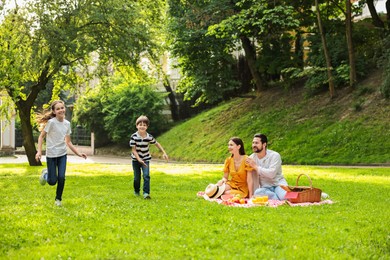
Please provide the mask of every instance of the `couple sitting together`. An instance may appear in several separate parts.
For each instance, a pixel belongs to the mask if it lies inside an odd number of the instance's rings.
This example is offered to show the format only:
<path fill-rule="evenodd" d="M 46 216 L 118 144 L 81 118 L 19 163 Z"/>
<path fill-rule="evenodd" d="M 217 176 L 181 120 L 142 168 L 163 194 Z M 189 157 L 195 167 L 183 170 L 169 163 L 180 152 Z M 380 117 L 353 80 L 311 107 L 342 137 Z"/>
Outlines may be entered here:
<path fill-rule="evenodd" d="M 238 194 L 243 198 L 250 198 L 254 196 L 263 196 L 267 195 L 269 199 L 278 200 L 283 200 L 287 192 L 279 185 L 288 186 L 287 182 L 282 174 L 282 163 L 280 154 L 274 151 L 267 149 L 267 137 L 263 134 L 255 134 L 252 143 L 253 154 L 249 156 L 245 155 L 244 145 L 242 140 L 237 137 L 232 137 L 228 143 L 228 150 L 232 155 L 225 160 L 223 178 L 216 184 L 210 184 L 206 189 L 205 194 L 210 198 L 218 198 L 222 195 L 229 194 L 235 195 Z"/>

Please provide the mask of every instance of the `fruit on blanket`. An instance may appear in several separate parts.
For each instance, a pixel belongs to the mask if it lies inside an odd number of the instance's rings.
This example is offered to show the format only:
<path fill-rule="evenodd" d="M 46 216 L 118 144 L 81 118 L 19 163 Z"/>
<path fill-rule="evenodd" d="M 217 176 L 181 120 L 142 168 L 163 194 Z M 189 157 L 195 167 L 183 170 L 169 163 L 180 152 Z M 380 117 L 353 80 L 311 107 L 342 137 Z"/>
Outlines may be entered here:
<path fill-rule="evenodd" d="M 252 199 L 252 202 L 256 204 L 261 204 L 263 205 L 267 203 L 268 201 L 268 196 L 259 196 L 261 197 L 256 197 Z"/>
<path fill-rule="evenodd" d="M 241 199 L 241 195 L 237 194 L 236 195 L 232 196 L 234 195 L 229 195 L 231 196 L 227 201 L 231 203 L 235 203 L 242 204 L 241 201 L 242 200 L 243 200 L 245 204 L 245 199 Z"/>
<path fill-rule="evenodd" d="M 246 202 L 246 200 L 244 199 L 240 199 L 239 203 L 240 201 L 240 204 L 245 204 Z"/>
<path fill-rule="evenodd" d="M 221 198 L 223 201 L 227 201 L 232 198 L 233 198 L 233 195 L 229 194 L 224 194 L 226 195 L 222 195 Z"/>

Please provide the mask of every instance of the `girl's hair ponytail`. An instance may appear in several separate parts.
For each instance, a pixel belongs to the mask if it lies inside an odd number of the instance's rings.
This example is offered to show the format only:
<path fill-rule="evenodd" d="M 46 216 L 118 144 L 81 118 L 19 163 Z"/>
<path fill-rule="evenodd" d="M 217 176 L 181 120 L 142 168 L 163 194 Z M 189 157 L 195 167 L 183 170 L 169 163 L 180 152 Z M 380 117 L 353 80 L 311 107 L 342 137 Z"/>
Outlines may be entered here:
<path fill-rule="evenodd" d="M 50 110 L 45 110 L 41 113 L 38 113 L 36 117 L 37 117 L 37 121 L 39 125 L 39 131 L 42 131 L 48 120 L 55 117 L 54 109 L 56 104 L 60 103 L 64 104 L 65 103 L 61 100 L 56 100 L 51 103 Z"/>

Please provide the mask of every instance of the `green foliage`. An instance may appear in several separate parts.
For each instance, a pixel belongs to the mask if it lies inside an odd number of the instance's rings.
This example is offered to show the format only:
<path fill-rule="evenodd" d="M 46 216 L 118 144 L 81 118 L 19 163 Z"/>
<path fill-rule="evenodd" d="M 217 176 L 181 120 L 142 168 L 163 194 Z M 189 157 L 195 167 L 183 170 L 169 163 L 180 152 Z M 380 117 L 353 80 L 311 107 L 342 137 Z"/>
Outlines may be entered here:
<path fill-rule="evenodd" d="M 157 135 L 166 130 L 168 125 L 167 119 L 161 114 L 164 104 L 164 96 L 149 85 L 143 84 L 130 84 L 125 81 L 116 81 L 117 85 L 109 89 L 105 89 L 101 88 L 93 90 L 79 99 L 75 107 L 75 121 L 89 128 L 94 131 L 98 141 L 98 145 L 106 144 L 109 141 L 120 143 L 127 143 L 132 133 L 136 131 L 135 124 L 136 119 L 141 115 L 147 115 L 151 122 L 148 132 Z"/>
<path fill-rule="evenodd" d="M 168 2 L 170 7 L 169 12 L 171 17 L 169 25 L 169 29 L 171 36 L 171 50 L 173 55 L 177 57 L 178 67 L 180 68 L 182 76 L 178 86 L 178 91 L 184 94 L 184 100 L 193 100 L 195 104 L 204 103 L 214 103 L 223 99 L 226 94 L 237 88 L 237 76 L 233 69 L 235 62 L 231 54 L 233 47 L 230 41 L 205 34 L 209 25 L 219 21 L 226 11 L 226 6 L 217 11 L 209 1 L 197 1 L 192 3 L 174 0 Z"/>
<path fill-rule="evenodd" d="M 257 69 L 261 72 L 267 75 L 276 75 L 280 74 L 281 69 L 287 67 L 291 66 L 294 62 L 291 55 L 291 32 L 299 27 L 299 22 L 295 17 L 294 12 L 294 8 L 288 4 L 280 3 L 276 5 L 268 2 L 270 1 L 247 0 L 243 1 L 237 1 L 232 9 L 231 14 L 219 23 L 209 26 L 207 34 L 214 35 L 219 38 L 227 38 L 238 44 L 236 40 L 243 36 L 253 39 L 257 55 Z"/>
<path fill-rule="evenodd" d="M 390 211 L 389 206 L 390 179 L 388 168 L 354 168 L 283 166 L 284 173 L 289 183 L 294 185 L 298 174 L 305 173 L 310 176 L 314 185 L 325 191 L 335 203 L 331 205 L 304 207 L 281 206 L 276 208 L 265 207 L 243 208 L 229 207 L 212 203 L 196 197 L 196 192 L 204 190 L 207 185 L 221 178 L 222 165 L 152 164 L 151 200 L 144 200 L 132 194 L 132 173 L 130 165 L 96 164 L 68 164 L 66 188 L 63 197 L 63 208 L 54 207 L 55 187 L 38 185 L 38 176 L 42 168 L 11 164 L 0 164 L 0 242 L 0 258 L 5 259 L 79 259 L 253 259 L 256 255 L 266 259 L 379 259 L 386 257 L 389 248 L 388 229 Z M 301 177 L 303 185 L 309 184 Z"/>
<path fill-rule="evenodd" d="M 348 52 L 345 35 L 344 21 L 334 20 L 329 20 L 325 22 L 326 37 L 327 43 L 331 58 L 332 66 L 332 71 L 336 87 L 342 87 L 348 85 L 349 79 L 349 63 Z M 360 22 L 362 23 L 355 23 L 353 29 L 353 41 L 355 53 L 355 62 L 358 78 L 364 78 L 370 71 L 368 68 L 375 66 L 375 61 L 382 49 L 381 44 L 382 40 L 377 32 L 369 28 L 366 23 Z M 318 89 L 321 89 L 328 83 L 326 71 L 326 64 L 321 40 L 319 34 L 313 34 L 307 37 L 308 41 L 311 43 L 308 58 L 306 62 L 308 67 L 314 67 L 323 68 L 322 72 L 316 73 L 309 76 L 305 86 L 309 91 L 314 92 Z"/>
<path fill-rule="evenodd" d="M 389 99 L 390 97 L 390 65 L 390 61 L 386 68 L 385 73 L 385 78 L 381 86 L 381 92 L 383 95 L 385 97 Z"/>
<path fill-rule="evenodd" d="M 384 39 L 383 44 L 383 50 L 384 50 L 379 60 L 379 64 L 384 68 L 384 79 L 382 84 L 380 88 L 382 95 L 388 99 L 390 98 L 390 36 L 386 36 L 388 37 Z"/>
<path fill-rule="evenodd" d="M 56 1 L 38 0 L 36 1 L 27 1 L 22 5 L 2 13 L 0 28 L 0 90 L 6 90 L 16 106 L 21 121 L 24 140 L 25 150 L 31 164 L 36 163 L 34 157 L 36 150 L 32 136 L 31 114 L 40 92 L 50 87 L 53 91 L 53 99 L 58 97 L 61 91 L 73 90 L 81 86 L 89 85 L 91 77 L 109 73 L 109 65 L 118 64 L 129 66 L 136 66 L 140 60 L 140 55 L 159 48 L 159 44 L 155 41 L 159 38 L 161 25 L 165 16 L 161 15 L 165 9 L 165 1 L 159 0 L 146 0 L 142 1 L 124 0 L 68 1 Z"/>

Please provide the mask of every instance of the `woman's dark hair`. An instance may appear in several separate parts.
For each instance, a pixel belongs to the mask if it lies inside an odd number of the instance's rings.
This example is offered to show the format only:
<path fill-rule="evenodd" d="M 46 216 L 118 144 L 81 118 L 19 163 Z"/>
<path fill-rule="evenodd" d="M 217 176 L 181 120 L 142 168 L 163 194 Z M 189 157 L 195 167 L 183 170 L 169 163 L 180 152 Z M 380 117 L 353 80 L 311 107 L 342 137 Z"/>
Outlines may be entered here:
<path fill-rule="evenodd" d="M 233 141 L 236 145 L 240 145 L 241 146 L 239 150 L 239 154 L 241 155 L 245 155 L 244 143 L 243 142 L 239 137 L 234 137 L 230 138 L 230 141 Z"/>

